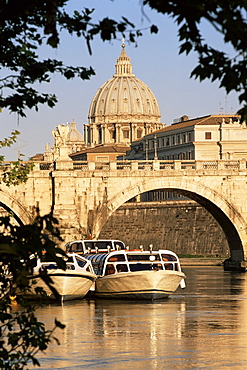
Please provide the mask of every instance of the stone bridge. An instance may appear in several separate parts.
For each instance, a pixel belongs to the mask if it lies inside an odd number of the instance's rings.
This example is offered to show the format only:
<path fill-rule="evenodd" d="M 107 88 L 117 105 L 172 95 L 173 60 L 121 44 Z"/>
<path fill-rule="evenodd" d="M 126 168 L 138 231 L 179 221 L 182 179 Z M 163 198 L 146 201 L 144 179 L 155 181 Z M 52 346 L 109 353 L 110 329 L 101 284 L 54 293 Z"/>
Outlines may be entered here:
<path fill-rule="evenodd" d="M 0 183 L 0 204 L 12 211 L 19 222 L 25 224 L 33 220 L 36 207 L 39 207 L 41 215 L 46 214 L 53 210 L 54 216 L 58 218 L 61 232 L 65 242 L 81 237 L 89 232 L 97 237 L 106 221 L 117 208 L 130 199 L 141 193 L 157 189 L 164 189 L 182 194 L 194 200 L 207 209 L 215 218 L 225 233 L 229 246 L 232 261 L 238 261 L 244 266 L 247 259 L 247 194 L 246 190 L 247 176 L 246 160 L 234 161 L 185 161 L 157 161 L 120 161 L 105 163 L 74 161 L 64 159 L 53 162 L 36 162 L 34 170 L 30 173 L 27 183 L 8 187 L 4 184 Z"/>

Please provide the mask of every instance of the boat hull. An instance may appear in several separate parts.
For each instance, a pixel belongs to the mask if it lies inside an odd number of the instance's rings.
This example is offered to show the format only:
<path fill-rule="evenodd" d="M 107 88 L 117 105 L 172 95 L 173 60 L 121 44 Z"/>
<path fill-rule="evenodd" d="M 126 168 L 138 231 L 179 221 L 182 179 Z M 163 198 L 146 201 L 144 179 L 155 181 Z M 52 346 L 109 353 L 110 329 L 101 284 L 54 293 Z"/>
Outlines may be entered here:
<path fill-rule="evenodd" d="M 62 301 L 64 301 L 82 298 L 86 295 L 94 283 L 97 278 L 97 275 L 86 271 L 82 272 L 78 271 L 71 271 L 55 270 L 53 273 L 52 270 L 49 274 L 53 282 L 52 286 L 56 289 Z M 26 295 L 35 299 L 39 298 L 35 290 L 36 287 L 41 287 L 46 293 L 49 299 L 55 299 L 55 297 L 50 289 L 42 279 L 34 276 L 32 279 L 35 280 L 36 283 L 32 285 L 32 290 Z"/>
<path fill-rule="evenodd" d="M 97 278 L 95 285 L 95 295 L 99 297 L 110 298 L 122 298 L 155 300 L 165 298 L 172 294 L 178 287 L 181 282 L 185 277 L 184 273 L 176 271 L 162 270 L 154 270 L 150 271 L 143 271 L 120 273 Z"/>

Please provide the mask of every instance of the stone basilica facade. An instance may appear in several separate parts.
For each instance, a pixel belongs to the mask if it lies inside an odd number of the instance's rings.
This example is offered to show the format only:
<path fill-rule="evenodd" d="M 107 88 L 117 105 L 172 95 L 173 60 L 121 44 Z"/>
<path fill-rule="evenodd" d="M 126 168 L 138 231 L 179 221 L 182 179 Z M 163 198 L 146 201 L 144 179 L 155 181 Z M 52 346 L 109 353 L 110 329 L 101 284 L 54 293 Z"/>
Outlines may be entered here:
<path fill-rule="evenodd" d="M 70 124 L 62 124 L 57 126 L 56 130 L 52 131 L 54 139 L 54 144 L 52 148 L 46 145 L 46 151 L 43 156 L 44 160 L 53 160 L 66 153 L 74 160 L 85 159 L 89 159 L 88 153 L 90 153 L 90 160 L 92 160 L 92 153 L 96 152 L 94 160 L 101 160 L 100 152 L 104 153 L 103 160 L 111 160 L 116 159 L 120 152 L 123 156 L 129 148 L 131 143 L 154 131 L 164 128 L 166 126 L 160 122 L 160 111 L 157 99 L 149 87 L 132 73 L 132 65 L 125 51 L 125 44 L 122 44 L 122 50 L 115 66 L 115 74 L 99 88 L 92 100 L 89 110 L 88 119 L 88 124 L 84 124 L 84 137 L 77 129 L 74 121 Z M 116 153 L 115 158 L 112 153 Z"/>

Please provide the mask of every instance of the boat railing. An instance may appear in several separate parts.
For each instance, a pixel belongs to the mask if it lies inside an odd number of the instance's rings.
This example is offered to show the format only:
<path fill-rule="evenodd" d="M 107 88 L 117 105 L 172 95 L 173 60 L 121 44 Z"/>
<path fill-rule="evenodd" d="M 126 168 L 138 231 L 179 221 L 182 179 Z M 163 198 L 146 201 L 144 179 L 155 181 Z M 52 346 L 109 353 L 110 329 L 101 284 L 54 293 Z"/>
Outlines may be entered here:
<path fill-rule="evenodd" d="M 105 275 L 110 275 L 115 273 L 128 272 L 144 271 L 157 270 L 166 270 L 179 271 L 178 261 L 168 261 L 166 262 L 158 259 L 154 261 L 146 260 L 134 260 L 130 261 L 124 260 L 120 261 L 120 260 L 116 261 L 110 260 L 107 261 L 105 269 Z"/>

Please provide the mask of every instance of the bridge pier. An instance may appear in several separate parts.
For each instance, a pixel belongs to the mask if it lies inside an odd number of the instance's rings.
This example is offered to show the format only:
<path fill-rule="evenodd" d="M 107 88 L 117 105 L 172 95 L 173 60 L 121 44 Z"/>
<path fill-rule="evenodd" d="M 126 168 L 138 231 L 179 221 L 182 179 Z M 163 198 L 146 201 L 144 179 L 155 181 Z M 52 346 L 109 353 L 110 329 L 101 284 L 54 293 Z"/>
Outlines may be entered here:
<path fill-rule="evenodd" d="M 223 263 L 224 270 L 227 271 L 245 272 L 247 271 L 247 261 L 235 261 L 230 258 L 228 259 L 226 259 Z"/>

